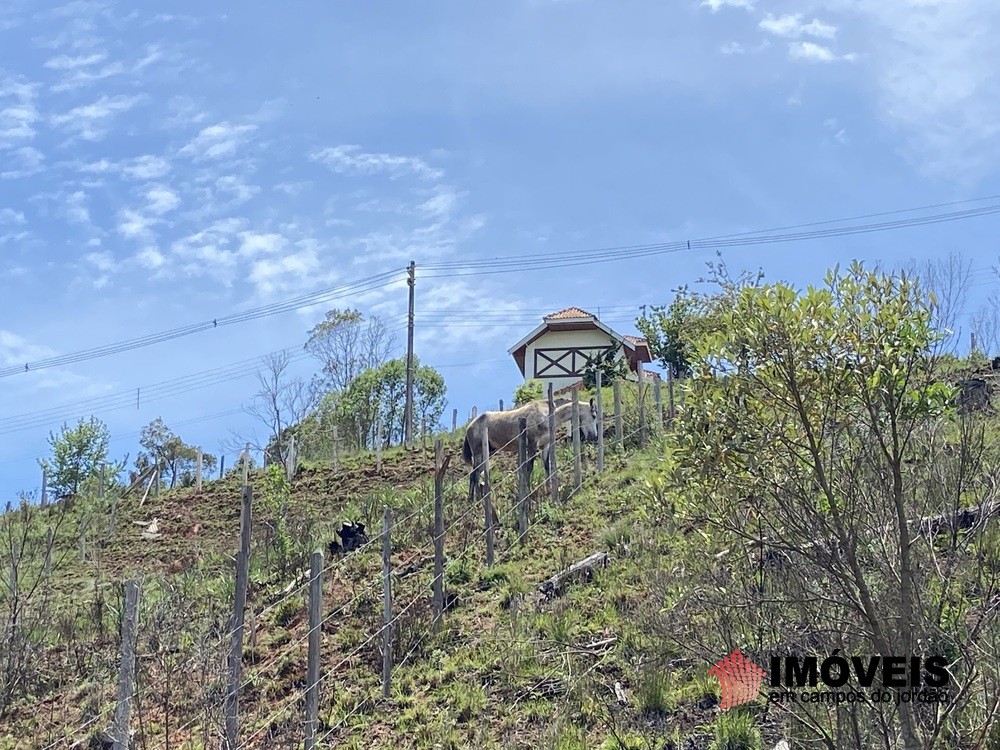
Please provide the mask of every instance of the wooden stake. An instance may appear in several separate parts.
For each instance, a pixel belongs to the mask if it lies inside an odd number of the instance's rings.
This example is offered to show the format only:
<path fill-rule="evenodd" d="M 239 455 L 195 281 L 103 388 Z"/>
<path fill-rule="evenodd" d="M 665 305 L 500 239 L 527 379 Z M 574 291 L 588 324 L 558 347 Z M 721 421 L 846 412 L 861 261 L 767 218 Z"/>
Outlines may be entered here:
<path fill-rule="evenodd" d="M 231 644 L 228 666 L 228 687 L 224 706 L 225 728 L 225 750 L 237 750 L 239 743 L 238 704 L 242 670 L 245 614 L 248 580 L 251 531 L 251 513 L 252 491 L 249 485 L 245 467 L 241 520 L 240 549 L 237 556 L 235 593 L 233 610 L 230 622 Z"/>
<path fill-rule="evenodd" d="M 321 550 L 312 552 L 309 591 L 309 623 L 306 710 L 305 729 L 305 750 L 314 750 L 316 741 L 316 730 L 318 726 L 320 649 L 321 641 L 322 574 L 324 557 Z"/>
<path fill-rule="evenodd" d="M 623 446 L 623 441 L 624 435 L 623 431 L 622 410 L 620 380 L 615 379 L 612 384 L 613 391 L 615 435 L 617 445 L 620 450 Z"/>
<path fill-rule="evenodd" d="M 668 398 L 668 413 L 669 423 L 672 427 L 675 417 L 675 405 L 674 388 L 673 365 L 671 364 L 667 370 Z"/>
<path fill-rule="evenodd" d="M 471 410 L 471 414 L 470 421 L 472 421 L 476 419 L 477 415 L 477 407 L 473 406 Z"/>
<path fill-rule="evenodd" d="M 41 493 L 40 504 L 42 508 L 47 507 L 47 471 L 43 467 L 42 474 L 42 478 Z"/>
<path fill-rule="evenodd" d="M 389 506 L 384 507 L 382 551 L 383 561 L 383 601 L 384 605 L 383 622 L 383 637 L 382 690 L 384 698 L 388 698 L 391 691 L 392 650 L 392 605 L 391 582 L 391 543 L 390 539 L 391 519 L 391 512 Z"/>
<path fill-rule="evenodd" d="M 637 363 L 637 374 L 639 379 L 637 403 L 638 401 L 638 426 L 640 438 L 640 446 L 645 446 L 647 438 L 646 431 L 645 408 L 645 392 L 646 388 L 643 364 L 641 361 Z"/>
<path fill-rule="evenodd" d="M 377 472 L 381 474 L 383 465 L 383 428 L 382 421 L 378 420 L 376 424 L 375 449 L 376 455 L 376 466 Z"/>
<path fill-rule="evenodd" d="M 339 445 L 338 447 L 339 439 L 338 430 L 337 426 L 333 426 L 333 467 L 335 472 L 339 471 Z"/>
<path fill-rule="evenodd" d="M 202 491 L 203 471 L 203 450 L 199 447 L 197 451 L 196 476 L 195 477 L 195 489 L 196 493 L 200 493 Z"/>
<path fill-rule="evenodd" d="M 598 444 L 597 463 L 598 473 L 604 473 L 604 415 L 602 401 L 602 373 L 599 367 L 596 371 L 596 399 L 598 430 Z"/>
<path fill-rule="evenodd" d="M 457 421 L 458 409 L 453 407 L 452 422 L 452 432 L 455 432 L 457 429 Z"/>
<path fill-rule="evenodd" d="M 554 504 L 559 500 L 558 481 L 556 467 L 556 441 L 554 391 L 551 381 L 548 385 L 548 434 L 549 442 L 548 449 L 549 479 L 551 499 Z"/>
<path fill-rule="evenodd" d="M 582 486 L 582 462 L 581 458 L 582 450 L 580 435 L 580 413 L 579 394 L 578 390 L 574 388 L 572 398 L 572 440 L 574 459 L 574 493 Z"/>
<path fill-rule="evenodd" d="M 526 418 L 522 417 L 518 419 L 518 465 L 517 469 L 518 491 L 518 503 L 519 507 L 518 522 L 519 542 L 522 546 L 526 541 L 528 518 L 527 509 L 530 480 L 527 463 L 527 445 Z"/>
<path fill-rule="evenodd" d="M 137 582 L 133 580 L 125 583 L 125 605 L 122 623 L 122 638 L 120 648 L 120 665 L 117 689 L 116 707 L 112 732 L 114 750 L 127 750 L 130 746 L 130 715 L 135 683 L 136 642 L 137 636 L 139 586 Z"/>
<path fill-rule="evenodd" d="M 654 381 L 654 402 L 657 418 L 657 423 L 660 431 L 662 431 L 664 424 L 661 389 L 661 380 L 658 376 Z"/>
<path fill-rule="evenodd" d="M 482 435 L 482 474 L 484 482 L 483 489 L 483 494 L 486 538 L 486 566 L 491 567 L 494 562 L 494 515 L 492 501 L 490 474 L 490 453 L 488 431 L 488 427 L 484 427 Z"/>
<path fill-rule="evenodd" d="M 435 451 L 435 494 L 434 517 L 434 549 L 433 594 L 432 611 L 435 630 L 439 629 L 443 611 L 444 530 L 443 507 L 444 479 L 447 462 L 444 455 L 442 438 L 437 438 L 434 445 Z"/>

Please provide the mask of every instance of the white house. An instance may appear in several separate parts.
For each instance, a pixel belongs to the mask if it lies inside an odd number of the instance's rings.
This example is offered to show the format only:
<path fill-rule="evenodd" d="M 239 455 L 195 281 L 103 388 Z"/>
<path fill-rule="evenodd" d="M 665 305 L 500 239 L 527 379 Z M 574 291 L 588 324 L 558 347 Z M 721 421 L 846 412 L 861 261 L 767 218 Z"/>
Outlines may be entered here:
<path fill-rule="evenodd" d="M 548 384 L 552 383 L 554 391 L 560 391 L 579 384 L 586 369 L 595 357 L 610 349 L 617 351 L 627 362 L 631 371 L 636 374 L 641 368 L 641 363 L 652 362 L 647 341 L 638 337 L 619 334 L 603 323 L 594 315 L 579 308 L 571 307 L 545 316 L 542 323 L 508 350 L 515 360 L 525 380 L 536 379 L 543 383 L 543 392 L 547 392 Z"/>

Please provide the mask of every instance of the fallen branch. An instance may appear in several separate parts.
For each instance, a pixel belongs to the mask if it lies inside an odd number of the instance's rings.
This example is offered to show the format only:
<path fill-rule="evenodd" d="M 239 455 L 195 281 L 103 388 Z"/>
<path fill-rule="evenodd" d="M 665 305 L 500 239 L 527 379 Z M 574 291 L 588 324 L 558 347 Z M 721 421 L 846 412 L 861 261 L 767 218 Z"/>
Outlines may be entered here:
<path fill-rule="evenodd" d="M 596 552 L 584 559 L 575 563 L 565 570 L 553 576 L 540 584 L 537 590 L 548 599 L 561 594 L 565 583 L 582 574 L 588 581 L 591 577 L 593 569 L 597 567 L 606 567 L 609 561 L 609 555 L 605 552 Z"/>

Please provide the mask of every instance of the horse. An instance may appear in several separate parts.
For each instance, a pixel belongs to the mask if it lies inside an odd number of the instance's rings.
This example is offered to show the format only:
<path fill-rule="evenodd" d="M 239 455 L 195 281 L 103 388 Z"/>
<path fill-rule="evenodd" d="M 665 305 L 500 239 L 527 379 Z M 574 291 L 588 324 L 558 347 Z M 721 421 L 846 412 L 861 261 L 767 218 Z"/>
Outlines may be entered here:
<path fill-rule="evenodd" d="M 519 419 L 526 419 L 527 473 L 531 475 L 535 459 L 539 453 L 543 453 L 543 465 L 548 472 L 549 466 L 548 404 L 546 400 L 537 400 L 511 410 L 484 412 L 469 424 L 463 444 L 463 460 L 471 465 L 469 501 L 473 497 L 483 459 L 482 452 L 483 431 L 488 430 L 489 452 L 506 451 L 516 453 L 518 449 Z M 597 440 L 597 412 L 592 398 L 588 409 L 583 403 L 579 407 L 580 433 L 585 441 Z M 556 430 L 572 419 L 572 400 L 559 399 L 554 402 Z"/>

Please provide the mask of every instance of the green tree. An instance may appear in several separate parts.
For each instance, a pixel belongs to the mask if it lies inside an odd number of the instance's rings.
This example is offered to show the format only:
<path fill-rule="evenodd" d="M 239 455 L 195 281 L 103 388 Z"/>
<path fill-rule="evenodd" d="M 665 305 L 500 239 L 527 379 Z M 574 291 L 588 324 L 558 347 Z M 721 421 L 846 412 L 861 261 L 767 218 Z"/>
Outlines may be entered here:
<path fill-rule="evenodd" d="M 387 441 L 398 443 L 404 439 L 404 424 L 406 370 L 405 359 L 392 359 L 376 368 L 365 370 L 355 377 L 343 392 L 329 395 L 325 408 L 335 410 L 338 423 L 365 446 L 373 446 L 376 439 L 377 424 L 381 420 Z M 435 370 L 416 361 L 414 367 L 414 413 L 418 430 L 421 419 L 425 419 L 429 430 L 437 426 L 446 405 L 446 386 L 443 377 Z"/>
<path fill-rule="evenodd" d="M 585 390 L 592 390 L 596 388 L 597 380 L 597 372 L 600 371 L 602 387 L 611 385 L 614 381 L 626 379 L 630 371 L 626 360 L 621 354 L 620 346 L 616 346 L 617 342 L 611 341 L 611 346 L 601 353 L 595 356 L 585 368 L 582 379 Z"/>
<path fill-rule="evenodd" d="M 514 406 L 522 406 L 533 401 L 543 398 L 543 389 L 541 380 L 532 378 L 526 381 L 517 387 L 514 392 Z"/>
<path fill-rule="evenodd" d="M 855 263 L 846 273 L 829 272 L 824 286 L 799 293 L 786 284 L 726 288 L 721 298 L 733 303 L 714 329 L 689 342 L 691 379 L 671 460 L 676 492 L 703 530 L 697 546 L 702 594 L 662 610 L 680 642 L 702 636 L 687 625 L 725 613 L 714 650 L 751 643 L 761 652 L 797 651 L 807 641 L 812 654 L 946 655 L 954 682 L 950 700 L 932 708 L 903 701 L 880 705 L 850 705 L 824 714 L 790 706 L 820 746 L 888 747 L 900 740 L 906 750 L 974 746 L 996 720 L 964 695 L 997 691 L 997 659 L 979 644 L 1000 637 L 995 606 L 984 607 L 982 592 L 1000 588 L 998 568 L 984 569 L 984 556 L 996 561 L 996 535 L 986 530 L 941 535 L 927 517 L 947 518 L 970 501 L 969 489 L 997 473 L 1000 457 L 975 416 L 957 416 L 949 405 L 954 391 L 938 381 L 936 349 L 943 337 L 934 328 L 926 296 L 911 278 L 872 272 Z M 975 628 L 960 614 L 976 609 Z"/>
<path fill-rule="evenodd" d="M 647 341 L 652 356 L 663 368 L 670 371 L 674 377 L 688 377 L 691 373 L 693 343 L 725 324 L 735 301 L 734 294 L 741 288 L 759 286 L 763 277 L 761 271 L 754 274 L 745 271 L 733 279 L 722 260 L 708 263 L 709 277 L 699 280 L 710 284 L 711 292 L 697 292 L 684 285 L 676 290 L 674 300 L 667 306 L 642 306 L 641 315 L 636 321 L 636 326 Z"/>
<path fill-rule="evenodd" d="M 143 428 L 140 434 L 140 444 L 145 450 L 137 456 L 135 464 L 137 471 L 142 472 L 155 463 L 160 467 L 161 477 L 168 478 L 169 487 L 173 488 L 179 480 L 183 487 L 193 483 L 198 447 L 187 444 L 158 417 Z M 211 470 L 216 464 L 216 458 L 210 454 L 203 454 L 203 471 Z"/>
<path fill-rule="evenodd" d="M 101 466 L 107 462 L 109 449 L 110 435 L 107 426 L 99 419 L 92 416 L 88 419 L 81 419 L 73 428 L 64 423 L 59 434 L 50 433 L 48 441 L 52 451 L 51 458 L 39 460 L 39 464 L 47 474 L 48 485 L 59 495 L 78 493 L 86 480 L 99 476 Z"/>
<path fill-rule="evenodd" d="M 384 320 L 376 316 L 365 317 L 360 311 L 350 309 L 344 310 L 333 309 L 328 311 L 324 319 L 310 330 L 305 349 L 321 362 L 322 370 L 317 386 L 323 391 L 344 391 L 353 380 L 365 370 L 374 369 L 385 363 L 395 344 L 395 338 Z"/>

